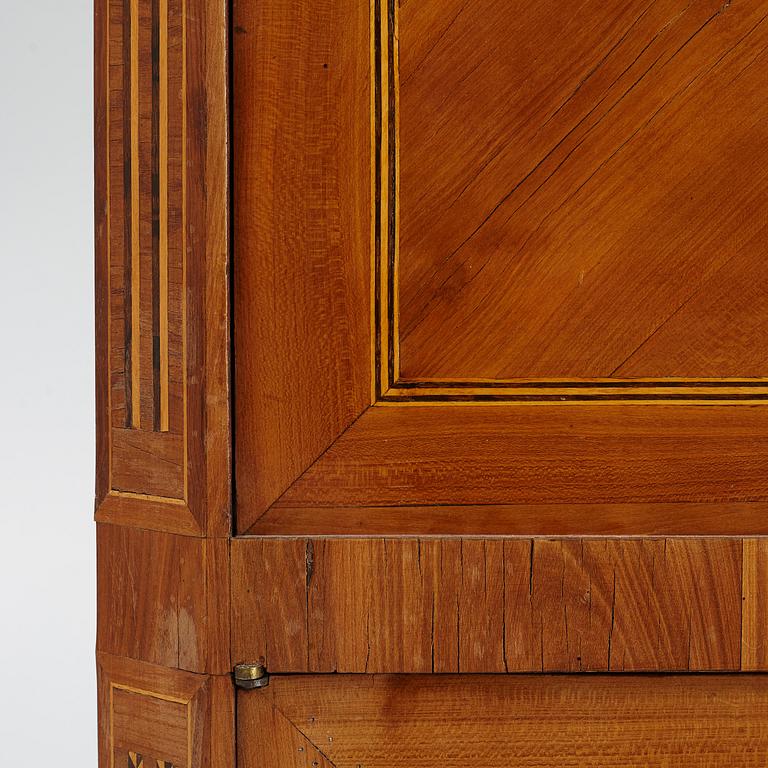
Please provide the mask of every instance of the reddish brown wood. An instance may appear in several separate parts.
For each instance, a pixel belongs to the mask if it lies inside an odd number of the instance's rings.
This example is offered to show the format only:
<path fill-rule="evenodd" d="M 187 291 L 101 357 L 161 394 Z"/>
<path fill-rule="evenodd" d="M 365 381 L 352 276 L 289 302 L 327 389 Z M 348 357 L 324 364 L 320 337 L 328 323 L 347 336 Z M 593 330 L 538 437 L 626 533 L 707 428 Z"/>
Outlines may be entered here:
<path fill-rule="evenodd" d="M 764 373 L 760 350 L 768 332 L 765 321 L 768 316 L 768 287 L 764 270 L 756 269 L 754 253 L 766 234 L 761 231 L 747 248 L 737 250 L 729 261 L 686 305 L 683 310 L 672 317 L 630 357 L 618 372 L 621 376 L 630 378 L 642 372 L 671 371 L 673 375 L 685 375 L 690 371 L 734 372 L 738 370 L 740 375 L 759 375 Z"/>
<path fill-rule="evenodd" d="M 326 505 L 331 506 L 531 504 L 574 505 L 684 503 L 715 503 L 721 505 L 768 500 L 766 449 L 768 445 L 768 407 L 616 405 L 456 406 L 434 407 L 385 407 L 369 409 L 285 494 L 280 502 L 292 506 Z M 685 533 L 699 534 L 698 522 Z"/>
<path fill-rule="evenodd" d="M 134 498 L 110 493 L 98 507 L 96 515 L 97 522 L 101 522 L 139 528 L 143 530 L 156 530 L 160 532 L 173 532 L 180 535 L 201 536 L 200 528 L 186 503 L 182 502 L 169 503 L 168 499 L 147 497 Z"/>
<path fill-rule="evenodd" d="M 229 545 L 226 540 L 202 539 L 112 525 L 98 525 L 98 621 L 97 648 L 102 652 L 189 671 L 225 674 L 232 669 L 229 654 Z"/>
<path fill-rule="evenodd" d="M 183 500 L 185 495 L 184 484 L 185 468 L 183 462 L 183 436 L 166 433 L 147 432 L 135 429 L 112 429 L 112 454 L 113 460 L 112 483 L 113 491 L 142 494 L 158 497 L 163 500 Z"/>
<path fill-rule="evenodd" d="M 734 382 L 715 379 L 760 377 L 759 276 L 750 284 L 761 242 L 760 181 L 745 161 L 760 145 L 759 65 L 765 32 L 760 6 L 592 3 L 566 19 L 545 4 L 520 15 L 486 1 L 469 16 L 459 3 L 374 3 L 370 34 L 356 14 L 346 15 L 329 42 L 333 3 L 288 1 L 279 15 L 242 0 L 235 7 L 235 234 L 237 387 L 238 533 L 263 534 L 761 535 L 764 531 L 765 389 L 760 380 Z M 392 355 L 391 372 L 376 389 L 382 407 L 366 411 L 358 374 L 370 362 L 380 374 Z M 365 200 L 371 203 L 373 286 L 359 251 Z M 340 125 L 347 129 L 319 169 L 308 149 Z M 373 128 L 367 168 L 351 150 L 363 147 L 362 125 Z M 315 19 L 286 46 L 292 16 Z M 510 404 L 515 398 L 571 402 L 524 407 Z M 335 251 L 329 246 L 334 226 L 348 214 Z M 350 182 L 339 198 L 335 184 L 342 168 Z M 276 132 L 276 127 L 296 123 L 317 129 Z M 360 329 L 366 323 L 374 341 L 373 356 Z M 623 375 L 656 379 L 605 383 Z M 362 92 L 374 97 L 363 119 Z"/>
<path fill-rule="evenodd" d="M 602 539 L 598 540 L 446 539 L 240 539 L 233 541 L 233 656 L 242 659 L 264 658 L 274 672 L 471 672 L 688 671 L 739 670 L 741 662 L 742 542 L 738 539 Z M 763 611 L 763 594 L 754 598 L 754 610 Z"/>
<path fill-rule="evenodd" d="M 244 530 L 316 459 L 371 401 L 370 265 L 371 261 L 370 78 L 369 5 L 318 0 L 283 0 L 267 5 L 240 0 L 233 3 L 234 42 L 234 224 L 236 235 L 234 267 L 236 380 L 240 429 L 237 442 L 239 522 Z"/>
<path fill-rule="evenodd" d="M 205 670 L 215 674 L 227 674 L 232 668 L 233 664 L 231 656 L 231 568 L 230 539 L 208 537 L 202 543 L 202 554 L 205 570 L 206 626 L 205 640 L 207 645 L 206 650 L 207 665 Z M 199 582 L 196 590 L 201 589 Z"/>
<path fill-rule="evenodd" d="M 590 376 L 715 377 L 766 375 L 763 356 L 768 330 L 761 308 L 766 287 L 761 263 L 765 229 L 764 177 L 752 160 L 764 148 L 762 83 L 767 35 L 764 3 L 608 2 L 589 0 L 565 18 L 554 3 L 543 3 L 517 14 L 488 0 L 468 10 L 456 2 L 403 3 L 399 20 L 400 80 L 399 97 L 401 370 L 404 378 L 490 378 Z"/>
<path fill-rule="evenodd" d="M 190 338 L 187 351 L 188 383 L 187 393 L 190 424 L 188 431 L 189 485 L 190 505 L 208 536 L 229 536 L 232 530 L 231 488 L 230 371 L 229 295 L 228 290 L 229 261 L 228 68 L 228 21 L 227 4 L 218 0 L 186 0 L 189 35 L 187 73 L 187 101 L 189 137 L 187 153 L 188 243 L 188 299 L 187 316 Z"/>
<path fill-rule="evenodd" d="M 768 582 L 768 541 L 764 539 L 745 539 L 743 543 L 743 565 L 742 572 L 743 580 L 742 591 L 743 595 L 742 610 L 742 669 L 750 671 L 768 671 L 768 602 L 766 598 L 766 586 Z"/>
<path fill-rule="evenodd" d="M 165 765 L 164 760 L 178 768 L 187 768 L 193 765 L 205 768 L 230 768 L 234 763 L 234 688 L 230 679 L 193 674 L 102 654 L 98 655 L 99 706 L 99 764 L 103 766 L 127 766 L 130 752 L 143 756 L 145 766 Z"/>
<path fill-rule="evenodd" d="M 608 535 L 657 536 L 688 535 L 692 532 L 726 536 L 761 535 L 765 532 L 768 504 L 762 503 L 699 503 L 577 504 L 533 504 L 499 505 L 367 507 L 357 506 L 286 506 L 276 504 L 252 526 L 248 534 L 259 536 L 289 535 L 314 536 L 363 535 L 370 536 L 420 536 L 429 535 L 452 536 L 481 535 L 490 536 L 604 536 Z"/>
<path fill-rule="evenodd" d="M 248 768 L 262 768 L 269 766 L 289 765 L 293 768 L 334 768 L 321 751 L 322 747 L 312 744 L 306 736 L 272 704 L 273 697 L 268 695 L 262 696 L 257 695 L 240 698 L 246 706 L 246 715 L 239 718 L 240 728 L 238 743 L 238 765 Z M 250 734 L 260 734 L 256 739 Z"/>
<path fill-rule="evenodd" d="M 167 762 L 177 767 L 387 765 L 762 765 L 767 695 L 760 677 L 547 676 L 541 673 L 765 671 L 768 667 L 767 532 L 768 379 L 763 382 L 765 187 L 763 77 L 768 37 L 767 3 L 583 0 L 567 13 L 552 1 L 512 12 L 504 3 L 304 0 L 100 0 L 96 9 L 96 219 L 100 765 Z M 232 663 L 261 661 L 274 674 L 268 690 L 239 694 L 240 725 L 236 755 Z M 237 458 L 237 522 L 233 522 L 231 452 Z M 229 345 L 234 348 L 236 398 L 229 402 Z M 228 293 L 230 265 L 233 279 L 232 329 Z"/>
<path fill-rule="evenodd" d="M 246 555 L 242 550 L 241 540 L 235 539 L 232 543 L 232 619 L 233 623 L 232 656 L 236 662 L 256 662 L 269 653 L 267 649 L 277 649 L 286 670 L 304 669 L 308 662 L 308 643 L 306 615 L 307 590 L 313 568 L 314 554 L 309 542 L 301 539 L 285 540 L 253 539 Z M 235 626 L 246 628 L 247 639 L 239 640 L 234 630 Z M 304 614 L 297 614 L 297 607 L 303 602 L 305 606 Z M 254 579 L 254 566 L 258 562 L 259 577 Z"/>
<path fill-rule="evenodd" d="M 136 5 L 137 18 L 131 19 L 131 3 L 107 0 L 97 9 L 97 113 L 102 119 L 96 134 L 98 437 L 97 520 L 187 534 L 226 536 L 231 531 L 228 366 L 227 226 L 228 210 L 226 11 L 224 4 L 202 0 L 169 0 L 167 30 L 161 47 L 152 4 L 143 0 Z M 165 58 L 167 111 L 158 113 L 161 87 L 153 78 L 153 67 Z M 164 163 L 160 164 L 159 135 L 166 137 Z M 167 214 L 161 219 L 159 197 L 167 201 Z M 167 350 L 161 344 L 166 326 Z"/>
<path fill-rule="evenodd" d="M 97 493 L 99 718 L 101 767 L 129 765 L 222 768 L 235 764 L 234 687 L 231 678 L 229 537 L 233 528 L 231 514 L 228 291 L 227 4 L 216 0 L 101 0 L 95 6 L 96 80 Z"/>
<path fill-rule="evenodd" d="M 110 429 L 111 417 L 109 406 L 109 383 L 107 367 L 98 356 L 108 354 L 110 348 L 109 325 L 103 320 L 107 317 L 110 273 L 108 257 L 107 200 L 107 163 L 97 157 L 107 144 L 106 115 L 110 107 L 106 96 L 108 85 L 107 51 L 109 32 L 106 26 L 106 3 L 95 2 L 94 7 L 94 140 L 95 153 L 94 172 L 94 243 L 95 253 L 94 276 L 96 326 L 95 331 L 96 360 L 95 415 L 96 437 L 96 467 L 95 480 L 96 504 L 109 493 L 109 477 L 106 469 L 110 462 L 108 434 Z"/>
<path fill-rule="evenodd" d="M 665 768 L 672 764 L 688 768 L 759 768 L 768 745 L 768 680 L 761 676 L 674 676 L 660 677 L 638 676 L 352 676 L 280 677 L 264 692 L 238 697 L 239 759 L 248 768 L 284 768 L 315 765 L 427 768 L 507 768 L 577 768 L 600 765 L 609 768 Z"/>

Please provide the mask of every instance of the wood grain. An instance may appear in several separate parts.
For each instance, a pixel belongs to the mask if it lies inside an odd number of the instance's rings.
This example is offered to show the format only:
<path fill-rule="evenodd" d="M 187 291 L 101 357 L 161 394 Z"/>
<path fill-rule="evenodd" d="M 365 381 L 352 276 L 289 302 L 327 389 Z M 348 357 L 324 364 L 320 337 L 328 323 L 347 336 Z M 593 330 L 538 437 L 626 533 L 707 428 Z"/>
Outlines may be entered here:
<path fill-rule="evenodd" d="M 404 378 L 625 377 L 700 377 L 765 376 L 762 357 L 767 328 L 761 312 L 762 244 L 765 239 L 764 178 L 752 161 L 765 145 L 762 79 L 768 40 L 767 3 L 586 1 L 566 19 L 552 1 L 519 12 L 487 0 L 467 11 L 459 2 L 404 3 L 399 12 L 400 86 L 399 98 L 400 240 L 399 268 L 401 373 Z"/>
<path fill-rule="evenodd" d="M 747 671 L 768 670 L 768 606 L 766 602 L 766 589 L 768 585 L 768 542 L 764 539 L 745 539 L 743 543 L 742 628 L 742 668 Z"/>
<path fill-rule="evenodd" d="M 768 46 L 768 2 L 581 0 L 569 15 L 550 0 L 522 12 L 485 0 L 470 9 L 455 0 L 358 3 L 345 0 L 100 0 L 96 7 L 97 461 L 100 766 L 125 765 L 132 755 L 181 768 L 300 766 L 628 765 L 757 766 L 768 753 L 768 690 L 761 676 L 550 676 L 546 673 L 760 672 L 768 670 L 766 576 L 768 406 L 759 405 L 765 331 L 760 260 L 765 233 L 764 172 L 753 163 L 765 143 L 762 71 Z M 547 395 L 561 399 L 596 375 L 610 398 L 700 398 L 699 403 L 478 405 L 497 383 L 537 389 L 541 376 L 562 379 Z M 403 348 L 393 348 L 392 392 L 377 389 L 378 314 L 383 306 Z M 263 661 L 274 676 L 267 690 L 238 694 L 239 729 L 236 735 L 232 663 Z M 472 405 L 442 402 L 454 376 Z M 689 377 L 729 379 L 694 393 Z M 232 451 L 237 459 L 237 520 L 233 524 Z M 386 256 L 395 282 L 384 286 L 377 254 Z M 234 350 L 236 398 L 230 398 L 230 344 Z"/>
<path fill-rule="evenodd" d="M 186 188 L 188 212 L 186 218 L 188 254 L 188 302 L 186 312 L 189 340 L 187 348 L 187 405 L 190 420 L 187 433 L 188 495 L 194 514 L 208 536 L 228 536 L 232 533 L 231 466 L 229 280 L 229 137 L 228 20 L 226 3 L 216 0 L 186 0 L 189 32 L 188 45 L 186 110 L 188 125 Z"/>
<path fill-rule="evenodd" d="M 97 470 L 96 499 L 98 570 L 99 765 L 103 768 L 126 765 L 227 768 L 235 764 L 234 689 L 231 678 L 229 537 L 232 531 L 229 393 L 227 7 L 221 0 L 100 0 L 95 5 L 97 408 Z"/>
<path fill-rule="evenodd" d="M 239 525 L 244 530 L 316 459 L 371 401 L 371 105 L 369 9 L 366 3 L 325 0 L 282 0 L 268 5 L 239 0 L 233 3 L 234 42 L 233 134 L 235 372 L 238 397 L 236 401 Z"/>
<path fill-rule="evenodd" d="M 97 648 L 103 652 L 169 667 L 224 675 L 231 670 L 229 647 L 229 545 L 226 539 L 202 539 L 104 524 L 99 524 L 97 537 L 98 557 L 98 609 Z"/>
<path fill-rule="evenodd" d="M 236 663 L 258 661 L 277 654 L 286 670 L 305 669 L 308 664 L 308 626 L 306 618 L 307 590 L 310 582 L 314 556 L 309 542 L 301 539 L 284 540 L 250 539 L 250 546 L 244 548 L 240 539 L 233 539 L 232 545 L 231 575 L 233 632 L 232 637 L 232 656 Z M 245 637 L 240 641 L 237 628 L 243 628 Z M 303 602 L 305 606 L 304 612 L 297 609 Z"/>
<path fill-rule="evenodd" d="M 238 765 L 244 768 L 262 768 L 284 765 L 294 768 L 334 768 L 317 746 L 311 743 L 305 735 L 272 704 L 273 696 L 240 696 L 239 700 L 247 705 L 247 715 L 239 717 L 238 746 Z"/>
<path fill-rule="evenodd" d="M 382 407 L 370 409 L 306 472 L 280 500 L 288 506 L 326 505 L 330 506 L 544 504 L 718 503 L 727 504 L 768 501 L 766 450 L 768 446 L 768 407 L 573 405 L 495 406 Z M 688 533 L 698 533 L 695 524 Z"/>
<path fill-rule="evenodd" d="M 164 431 L 183 432 L 183 296 L 185 277 L 184 250 L 184 165 L 182 160 L 187 134 L 184 118 L 185 22 L 183 0 L 171 0 L 161 24 L 159 3 L 142 0 L 109 3 L 110 45 L 107 136 L 101 147 L 108 153 L 109 181 L 103 191 L 108 202 L 111 287 L 109 319 L 111 323 L 110 354 L 112 418 L 114 428 L 140 429 L 150 434 Z M 163 95 L 172 115 L 161 121 Z M 161 59 L 165 64 L 161 77 Z"/>
<path fill-rule="evenodd" d="M 741 665 L 742 540 L 710 538 L 557 540 L 535 539 L 366 539 L 238 539 L 233 542 L 233 657 L 240 659 L 264 658 L 273 672 L 422 672 L 736 671 Z M 751 598 L 756 612 L 765 609 L 763 592 Z"/>
<path fill-rule="evenodd" d="M 227 270 L 227 30 L 225 4 L 204 0 L 167 0 L 162 7 L 151 0 L 102 0 L 96 13 L 96 111 L 103 121 L 96 131 L 98 464 L 97 469 L 97 519 L 183 533 L 226 535 L 231 530 Z"/>
<path fill-rule="evenodd" d="M 727 503 L 563 504 L 432 506 L 292 506 L 277 503 L 250 528 L 249 535 L 262 536 L 555 536 L 583 537 L 588 536 L 671 536 L 692 534 L 726 536 L 763 535 L 766 530 L 767 503 Z"/>
<path fill-rule="evenodd" d="M 583 766 L 663 768 L 674 765 L 690 768 L 754 768 L 763 765 L 768 748 L 768 680 L 760 676 L 581 677 L 319 676 L 275 679 L 266 692 L 238 696 L 238 732 L 242 764 L 264 768 L 285 768 L 306 764 L 294 746 L 303 737 L 328 759 L 316 763 L 341 768 L 407 766 L 411 768 L 507 768 L 579 768 Z M 296 731 L 287 738 L 263 725 L 286 717 Z"/>
<path fill-rule="evenodd" d="M 132 429 L 112 429 L 112 490 L 162 497 L 164 499 L 185 501 L 185 477 L 183 435 L 179 435 Z"/>
<path fill-rule="evenodd" d="M 745 160 L 761 141 L 759 72 L 765 28 L 761 5 L 591 2 L 561 24 L 550 2 L 520 14 L 486 1 L 470 17 L 458 3 L 374 4 L 373 30 L 365 29 L 361 9 L 334 20 L 347 6 L 312 0 L 287 0 L 279 12 L 243 2 L 234 6 L 234 113 L 235 307 L 238 533 L 397 533 L 562 535 L 597 534 L 763 534 L 765 409 L 751 405 L 766 396 L 759 369 L 759 278 L 749 287 L 762 231 L 756 177 Z M 426 371 L 402 369 L 411 378 L 382 397 L 433 399 L 434 403 L 368 410 L 359 373 L 371 356 L 361 328 L 377 318 L 366 291 L 372 274 L 361 260 L 363 216 L 380 216 L 378 235 L 399 225 L 384 215 L 390 195 L 364 193 L 363 157 L 368 156 L 375 186 L 377 157 L 366 154 L 360 126 L 371 122 L 360 94 L 370 95 L 373 78 L 374 149 L 390 141 L 390 126 L 399 124 L 401 258 L 392 265 L 403 287 L 399 321 L 407 345 L 421 333 Z M 583 401 L 570 407 L 443 407 L 451 376 L 458 390 L 472 402 L 495 397 L 489 387 L 527 375 L 564 377 L 542 393 L 530 380 L 522 397 L 647 399 L 638 410 Z M 465 287 L 443 284 L 415 326 L 409 313 L 445 276 Z M 474 291 L 483 297 L 459 323 L 455 310 Z M 583 376 L 601 376 L 601 394 L 579 392 Z M 337 139 L 316 164 L 313 153 L 332 134 Z M 388 34 L 396 21 L 399 28 L 375 50 L 377 28 Z M 432 362 L 451 357 L 451 370 L 435 370 Z M 392 170 L 391 157 L 379 163 L 379 176 Z M 722 118 L 714 133 L 707 126 L 712 113 Z M 656 347 L 666 335 L 680 347 Z M 744 413 L 725 406 L 748 401 Z M 389 115 L 378 126 L 377 104 Z M 654 400 L 681 400 L 674 409 Z M 362 66 L 366 45 L 373 67 Z M 337 186 L 342 171 L 351 183 Z"/>
<path fill-rule="evenodd" d="M 110 31 L 107 26 L 107 5 L 103 2 L 93 3 L 94 10 L 94 96 L 93 100 L 94 120 L 94 281 L 95 307 L 95 345 L 97 356 L 95 371 L 95 413 L 96 455 L 95 490 L 96 504 L 106 496 L 110 490 L 109 473 L 105 469 L 110 463 L 109 439 L 105 439 L 111 429 L 110 396 L 110 385 L 107 368 L 97 355 L 109 354 L 110 336 L 109 323 L 104 321 L 108 316 L 109 308 L 108 298 L 110 288 L 109 245 L 109 209 L 107 197 L 108 179 L 108 163 L 104 159 L 108 139 L 107 124 L 107 114 L 110 108 L 110 99 L 106 97 L 111 85 L 110 70 L 108 64 L 108 43 Z"/>
<path fill-rule="evenodd" d="M 98 667 L 99 717 L 99 767 L 127 766 L 130 753 L 143 755 L 145 766 L 171 764 L 176 768 L 230 768 L 234 763 L 234 688 L 229 678 L 191 674 L 100 653 L 97 657 Z"/>

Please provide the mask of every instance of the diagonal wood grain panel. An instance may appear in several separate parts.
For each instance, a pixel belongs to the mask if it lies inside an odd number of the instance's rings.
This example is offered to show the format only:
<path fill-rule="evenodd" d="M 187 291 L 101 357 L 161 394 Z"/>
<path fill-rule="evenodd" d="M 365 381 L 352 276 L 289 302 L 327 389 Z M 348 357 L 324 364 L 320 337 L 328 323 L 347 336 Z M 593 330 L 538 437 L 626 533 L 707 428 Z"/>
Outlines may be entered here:
<path fill-rule="evenodd" d="M 240 702 L 247 707 L 247 717 L 239 719 L 243 727 L 239 730 L 238 747 L 238 765 L 244 768 L 266 768 L 273 766 L 289 765 L 293 768 L 336 768 L 335 764 L 329 761 L 322 751 L 290 720 L 274 705 L 270 696 L 257 696 L 241 697 Z"/>
<path fill-rule="evenodd" d="M 238 731 L 241 735 L 240 762 L 247 768 L 287 768 L 311 766 L 346 768 L 533 768 L 640 768 L 761 768 L 768 749 L 768 680 L 761 676 L 621 676 L 514 676 L 502 679 L 491 676 L 300 676 L 276 679 L 264 693 L 241 695 L 238 702 Z M 323 753 L 310 763 L 297 745 L 302 737 Z M 282 718 L 288 724 L 278 730 L 270 725 Z M 284 734 L 292 728 L 296 735 L 289 739 Z"/>
<path fill-rule="evenodd" d="M 400 344 L 392 353 L 404 379 L 629 378 L 760 378 L 766 374 L 761 354 L 767 331 L 762 312 L 762 244 L 765 239 L 764 167 L 754 162 L 767 145 L 762 79 L 768 48 L 768 3 L 669 0 L 601 3 L 584 0 L 565 13 L 557 2 L 545 2 L 514 14 L 507 5 L 485 0 L 468 9 L 461 3 L 399 3 L 399 31 L 392 44 L 400 70 L 384 82 L 397 86 L 397 199 L 398 255 L 389 256 L 399 296 L 380 298 L 392 307 Z"/>

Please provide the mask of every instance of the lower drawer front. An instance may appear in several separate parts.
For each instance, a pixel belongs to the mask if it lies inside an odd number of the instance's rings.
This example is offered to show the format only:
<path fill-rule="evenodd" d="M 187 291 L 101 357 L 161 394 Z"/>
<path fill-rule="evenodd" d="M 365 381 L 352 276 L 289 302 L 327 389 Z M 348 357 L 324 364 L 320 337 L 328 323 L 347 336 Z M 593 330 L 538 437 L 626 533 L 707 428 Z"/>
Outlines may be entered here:
<path fill-rule="evenodd" d="M 240 768 L 460 768 L 619 766 L 764 767 L 768 762 L 768 677 L 751 675 L 717 676 L 417 676 L 326 675 L 273 677 L 267 689 L 238 692 L 238 747 Z"/>

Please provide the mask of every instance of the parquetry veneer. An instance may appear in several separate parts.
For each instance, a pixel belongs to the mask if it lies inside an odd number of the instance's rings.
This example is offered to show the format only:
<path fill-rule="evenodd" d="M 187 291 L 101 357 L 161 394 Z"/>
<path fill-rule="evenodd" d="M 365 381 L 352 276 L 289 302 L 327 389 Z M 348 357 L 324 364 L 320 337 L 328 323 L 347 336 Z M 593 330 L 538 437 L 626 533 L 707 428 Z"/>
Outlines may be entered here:
<path fill-rule="evenodd" d="M 768 1 L 550 0 L 533 5 L 485 0 L 98 0 L 95 5 L 98 654 L 101 767 L 156 768 L 446 766 L 764 766 L 768 650 L 768 368 L 768 272 L 765 268 Z M 243 663 L 262 687 L 236 690 L 231 670 Z"/>

